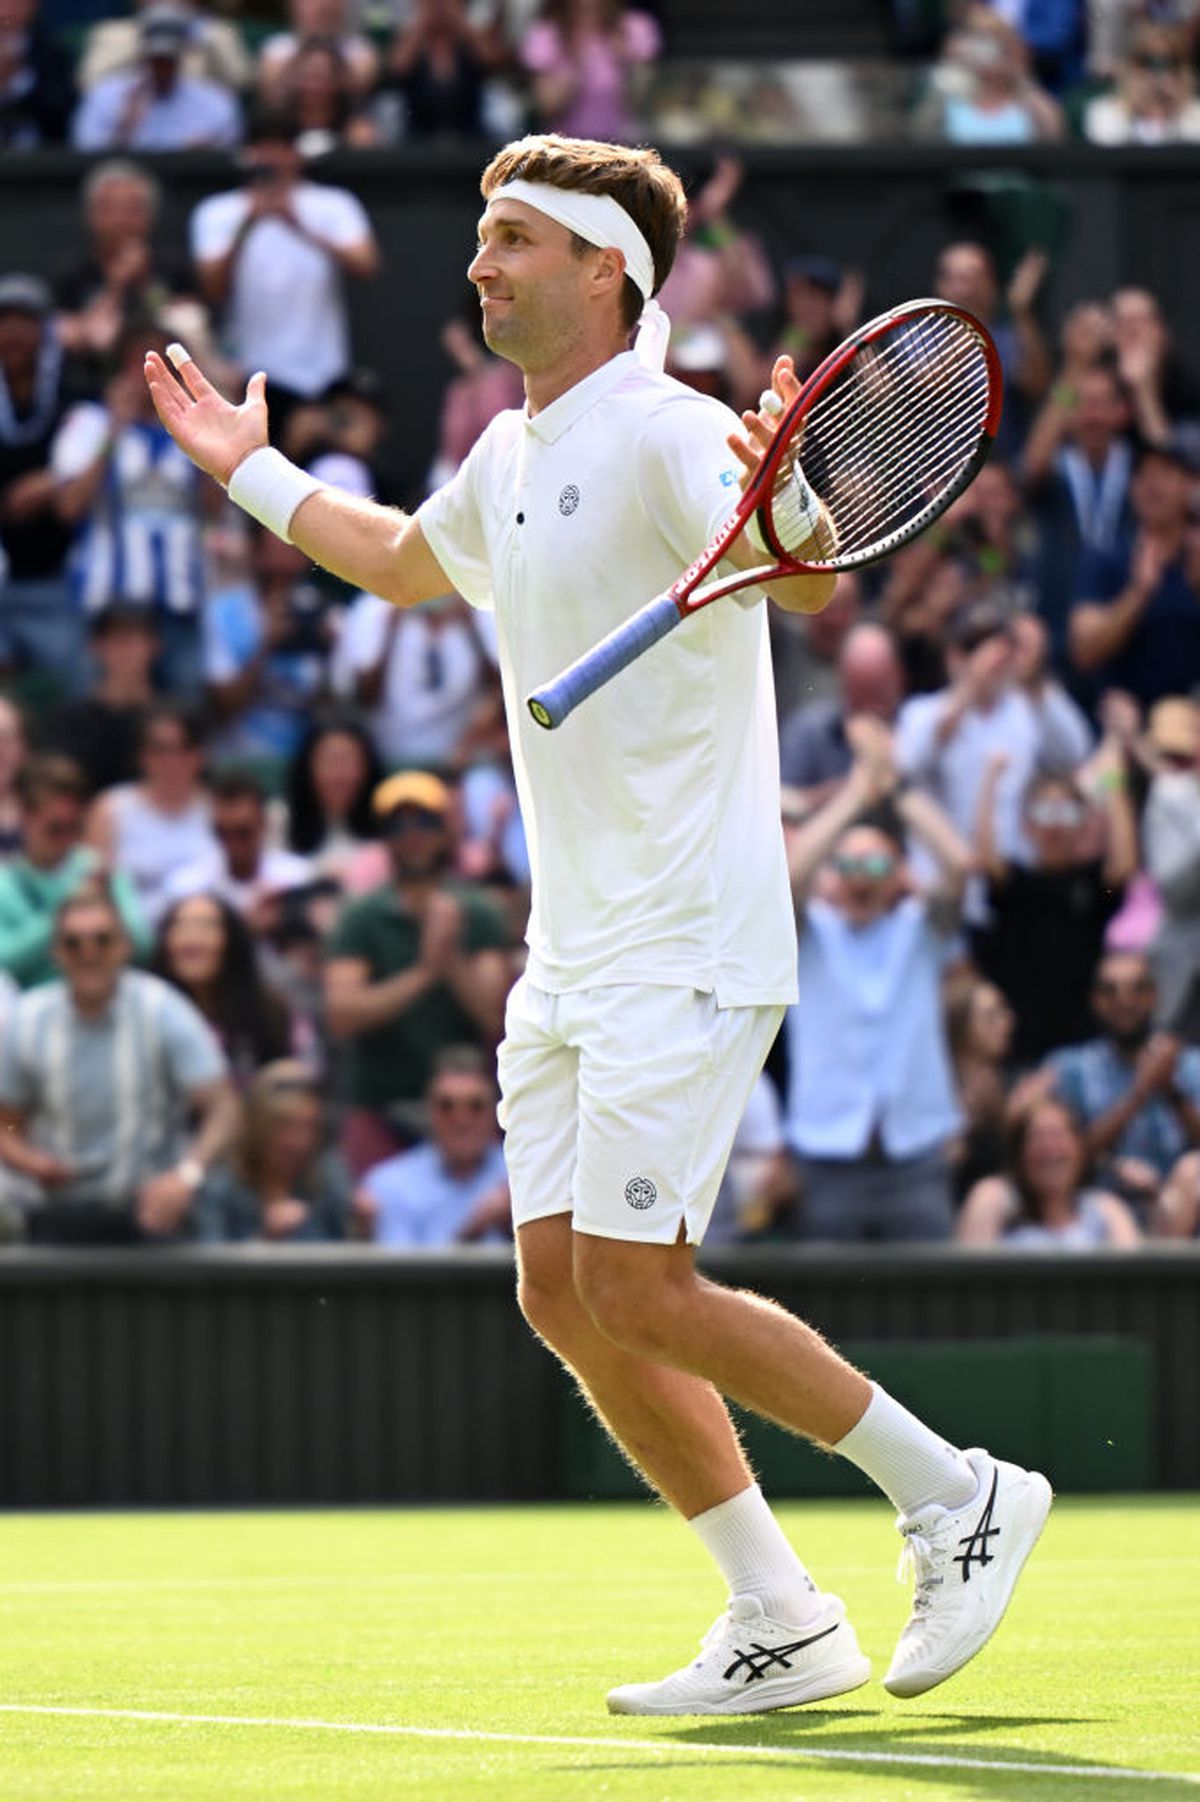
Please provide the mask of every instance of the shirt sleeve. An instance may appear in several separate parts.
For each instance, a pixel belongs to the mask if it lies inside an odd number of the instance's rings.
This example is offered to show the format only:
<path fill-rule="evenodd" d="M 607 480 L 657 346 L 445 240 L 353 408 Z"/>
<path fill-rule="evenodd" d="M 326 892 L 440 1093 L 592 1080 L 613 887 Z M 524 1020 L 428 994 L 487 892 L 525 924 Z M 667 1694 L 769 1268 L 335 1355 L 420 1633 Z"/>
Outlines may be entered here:
<path fill-rule="evenodd" d="M 1055 1094 L 1074 1112 L 1082 1119 L 1086 1119 L 1085 1100 L 1081 1068 L 1078 1060 L 1069 1049 L 1053 1054 L 1045 1060 L 1043 1068 L 1053 1073 Z"/>
<path fill-rule="evenodd" d="M 104 448 L 109 432 L 109 417 L 105 408 L 97 403 L 83 402 L 69 411 L 52 442 L 50 452 L 50 467 L 57 482 L 71 481 L 82 474 L 94 464 Z"/>
<path fill-rule="evenodd" d="M 371 222 L 366 210 L 356 196 L 346 190 L 317 186 L 301 188 L 296 197 L 297 212 L 303 224 L 309 225 L 336 247 L 344 249 L 374 238 Z"/>
<path fill-rule="evenodd" d="M 494 607 L 491 570 L 479 500 L 480 463 L 489 435 L 485 432 L 454 476 L 421 504 L 416 516 L 427 541 L 448 580 L 448 588 L 456 589 L 473 606 L 491 611 Z"/>
<path fill-rule="evenodd" d="M 663 403 L 648 419 L 638 447 L 638 484 L 644 507 L 671 546 L 683 567 L 696 559 L 734 509 L 740 497 L 738 465 L 726 442 L 727 434 L 740 429 L 737 417 L 722 405 L 698 395 L 680 394 Z"/>
<path fill-rule="evenodd" d="M 211 1029 L 187 998 L 168 988 L 163 998 L 160 1027 L 165 1058 L 173 1080 L 185 1095 L 228 1074 L 226 1060 Z"/>

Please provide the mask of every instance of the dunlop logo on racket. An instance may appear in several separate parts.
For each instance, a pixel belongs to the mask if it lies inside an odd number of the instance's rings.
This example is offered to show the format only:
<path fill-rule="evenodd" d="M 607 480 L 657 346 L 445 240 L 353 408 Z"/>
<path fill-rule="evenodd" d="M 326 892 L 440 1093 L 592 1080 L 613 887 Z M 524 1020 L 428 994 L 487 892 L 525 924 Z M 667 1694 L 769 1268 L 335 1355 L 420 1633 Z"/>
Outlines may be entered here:
<path fill-rule="evenodd" d="M 776 431 L 735 508 L 703 552 L 673 584 L 526 701 L 533 719 L 547 730 L 559 726 L 577 706 L 699 609 L 724 596 L 791 576 L 856 569 L 880 560 L 918 535 L 943 514 L 974 479 L 994 444 L 1003 402 L 999 358 L 986 328 L 968 312 L 938 300 L 915 300 L 871 320 L 829 355 L 779 417 Z M 750 540 L 774 560 L 704 583 L 752 519 L 757 527 Z"/>

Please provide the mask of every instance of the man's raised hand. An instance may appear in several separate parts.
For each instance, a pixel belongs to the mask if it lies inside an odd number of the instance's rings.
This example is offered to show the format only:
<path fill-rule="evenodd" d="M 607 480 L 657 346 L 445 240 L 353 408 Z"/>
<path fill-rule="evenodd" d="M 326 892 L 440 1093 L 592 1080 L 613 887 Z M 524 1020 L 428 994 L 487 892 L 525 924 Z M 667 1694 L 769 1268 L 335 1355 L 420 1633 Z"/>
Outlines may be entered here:
<path fill-rule="evenodd" d="M 251 452 L 268 444 L 267 406 L 265 398 L 266 376 L 260 372 L 251 377 L 244 402 L 236 406 L 218 393 L 181 345 L 167 347 L 174 369 L 156 352 L 150 351 L 145 358 L 145 374 L 158 417 L 169 434 L 196 465 L 225 487 L 236 468 Z"/>

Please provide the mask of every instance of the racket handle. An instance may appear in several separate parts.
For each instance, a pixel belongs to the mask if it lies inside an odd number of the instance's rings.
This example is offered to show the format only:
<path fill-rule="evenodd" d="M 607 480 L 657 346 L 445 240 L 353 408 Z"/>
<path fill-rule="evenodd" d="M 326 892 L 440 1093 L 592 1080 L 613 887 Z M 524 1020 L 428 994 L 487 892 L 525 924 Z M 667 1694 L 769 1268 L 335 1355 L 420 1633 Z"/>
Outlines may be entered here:
<path fill-rule="evenodd" d="M 535 721 L 546 729 L 552 729 L 561 724 L 578 705 L 670 632 L 682 618 L 674 599 L 665 595 L 654 599 L 623 623 L 556 678 L 527 697 L 527 706 Z"/>

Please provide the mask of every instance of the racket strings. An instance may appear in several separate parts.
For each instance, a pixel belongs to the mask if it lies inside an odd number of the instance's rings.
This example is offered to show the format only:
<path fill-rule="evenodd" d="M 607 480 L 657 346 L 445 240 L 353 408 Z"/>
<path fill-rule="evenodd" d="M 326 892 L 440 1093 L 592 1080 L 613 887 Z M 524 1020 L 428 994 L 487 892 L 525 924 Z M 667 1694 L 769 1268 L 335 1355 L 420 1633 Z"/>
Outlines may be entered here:
<path fill-rule="evenodd" d="M 839 560 L 877 549 L 882 541 L 912 534 L 962 477 L 978 451 L 990 401 L 991 386 L 986 354 L 973 328 L 953 315 L 932 314 L 905 321 L 885 338 L 862 347 L 843 374 L 802 423 L 792 457 L 781 472 L 770 504 L 776 529 L 791 515 L 787 497 L 795 482 L 811 485 L 827 510 Z"/>

